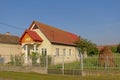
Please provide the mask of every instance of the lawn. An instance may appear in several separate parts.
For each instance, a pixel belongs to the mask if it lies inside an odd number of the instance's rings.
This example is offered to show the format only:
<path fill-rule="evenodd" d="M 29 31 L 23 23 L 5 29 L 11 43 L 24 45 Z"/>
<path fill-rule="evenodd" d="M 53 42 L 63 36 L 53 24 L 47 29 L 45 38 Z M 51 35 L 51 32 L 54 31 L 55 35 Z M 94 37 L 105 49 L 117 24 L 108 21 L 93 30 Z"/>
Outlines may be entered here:
<path fill-rule="evenodd" d="M 29 73 L 15 72 L 0 72 L 0 80 L 120 80 L 120 76 L 119 78 L 120 75 L 111 75 L 97 76 L 70 76 L 56 75 L 45 74 L 31 73 L 33 72 Z"/>
<path fill-rule="evenodd" d="M 98 56 L 99 55 L 95 56 L 90 57 L 90 56 L 86 58 L 83 59 L 83 67 L 85 71 L 86 69 L 89 70 L 103 70 L 106 68 L 104 66 L 102 67 L 98 65 Z M 75 61 L 77 62 L 65 63 L 64 65 L 64 69 L 81 69 L 81 65 L 80 61 Z M 113 68 L 118 70 L 119 68 L 120 70 L 120 54 L 116 53 L 114 53 L 114 59 L 117 66 L 118 67 L 109 67 L 109 70 L 111 68 L 112 70 Z M 57 64 L 59 65 L 55 65 L 49 66 L 49 68 L 56 69 L 61 69 L 63 66 L 63 64 Z M 108 67 L 107 66 L 107 68 L 108 68 Z"/>

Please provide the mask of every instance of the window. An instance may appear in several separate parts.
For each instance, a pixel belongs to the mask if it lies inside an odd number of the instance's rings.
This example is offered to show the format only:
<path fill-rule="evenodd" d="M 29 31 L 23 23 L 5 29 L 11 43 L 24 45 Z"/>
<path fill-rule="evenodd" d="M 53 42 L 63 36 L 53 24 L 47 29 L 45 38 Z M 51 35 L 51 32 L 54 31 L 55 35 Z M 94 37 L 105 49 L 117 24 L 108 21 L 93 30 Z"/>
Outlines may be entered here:
<path fill-rule="evenodd" d="M 56 56 L 59 56 L 59 48 L 56 48 Z"/>
<path fill-rule="evenodd" d="M 69 56 L 71 56 L 71 49 L 69 49 Z"/>
<path fill-rule="evenodd" d="M 46 55 L 45 56 L 47 55 L 47 49 L 46 48 L 42 48 L 42 55 Z"/>
<path fill-rule="evenodd" d="M 63 55 L 66 56 L 66 49 L 63 49 Z"/>
<path fill-rule="evenodd" d="M 36 25 L 32 28 L 34 29 L 38 29 L 37 25 Z"/>

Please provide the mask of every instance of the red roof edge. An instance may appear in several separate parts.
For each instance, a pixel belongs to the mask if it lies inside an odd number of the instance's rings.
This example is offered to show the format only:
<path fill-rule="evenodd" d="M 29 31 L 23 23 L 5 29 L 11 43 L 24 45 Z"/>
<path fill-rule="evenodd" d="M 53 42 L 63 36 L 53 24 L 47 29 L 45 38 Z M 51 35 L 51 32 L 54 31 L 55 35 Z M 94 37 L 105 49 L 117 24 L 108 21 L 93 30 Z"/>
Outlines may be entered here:
<path fill-rule="evenodd" d="M 74 41 L 75 41 L 79 40 L 79 36 L 73 33 L 69 32 L 66 33 L 70 35 L 68 36 L 71 36 Z"/>
<path fill-rule="evenodd" d="M 21 41 L 25 34 L 27 30 L 27 28 L 23 33 L 19 40 L 19 41 L 21 45 Z"/>
<path fill-rule="evenodd" d="M 43 40 L 42 39 L 35 31 L 25 30 L 21 37 L 19 41 L 21 44 L 21 41 L 25 34 L 28 33 L 31 38 L 36 42 L 42 42 Z"/>

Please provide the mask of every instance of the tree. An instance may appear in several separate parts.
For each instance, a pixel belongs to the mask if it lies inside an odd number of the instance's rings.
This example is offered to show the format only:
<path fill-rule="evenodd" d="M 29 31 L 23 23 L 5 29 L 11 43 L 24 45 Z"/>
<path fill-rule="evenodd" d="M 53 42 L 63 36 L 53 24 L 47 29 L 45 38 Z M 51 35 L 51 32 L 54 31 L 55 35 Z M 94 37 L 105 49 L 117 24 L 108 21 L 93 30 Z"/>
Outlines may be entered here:
<path fill-rule="evenodd" d="M 120 53 L 120 42 L 119 45 L 117 47 L 117 52 Z"/>
<path fill-rule="evenodd" d="M 29 55 L 31 60 L 32 60 L 32 64 L 33 66 L 37 65 L 37 60 L 39 57 L 38 58 L 39 54 L 37 52 L 33 52 Z"/>
<path fill-rule="evenodd" d="M 111 46 L 110 48 L 113 53 L 116 53 L 117 51 L 117 46 Z"/>
<path fill-rule="evenodd" d="M 76 46 L 79 50 L 80 53 L 84 54 L 85 50 L 87 53 L 87 55 L 91 56 L 97 54 L 98 54 L 98 50 L 96 46 L 97 45 L 88 40 L 83 38 L 79 37 L 78 41 L 75 42 Z"/>

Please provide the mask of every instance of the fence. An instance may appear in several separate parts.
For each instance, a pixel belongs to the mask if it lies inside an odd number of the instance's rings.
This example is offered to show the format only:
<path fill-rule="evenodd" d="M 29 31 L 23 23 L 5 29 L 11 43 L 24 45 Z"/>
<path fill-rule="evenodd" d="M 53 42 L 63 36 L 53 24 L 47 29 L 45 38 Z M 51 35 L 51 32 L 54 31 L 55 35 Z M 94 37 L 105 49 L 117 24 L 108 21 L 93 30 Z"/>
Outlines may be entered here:
<path fill-rule="evenodd" d="M 64 60 L 61 64 L 53 65 L 48 67 L 48 73 L 60 74 L 71 75 L 102 75 L 109 74 L 120 73 L 120 54 L 116 54 L 118 53 L 114 54 L 114 56 L 100 56 L 102 57 L 95 55 L 97 56 L 89 56 L 86 58 L 83 57 L 83 55 L 80 55 L 80 58 L 75 61 L 69 61 L 69 63 L 66 63 Z"/>
<path fill-rule="evenodd" d="M 55 74 L 72 75 L 98 75 L 111 74 L 120 73 L 120 54 L 116 54 L 118 53 L 114 54 L 114 56 L 104 56 L 100 57 L 98 56 L 89 56 L 85 58 L 81 54 L 79 58 L 76 57 L 76 55 L 69 56 L 65 55 L 67 56 L 60 55 L 58 56 L 40 56 L 36 58 L 37 57 L 33 58 L 30 58 L 29 63 L 31 63 L 31 66 L 30 64 L 28 65 L 24 65 L 24 61 L 23 59 L 24 57 L 17 56 L 13 55 L 14 56 L 9 55 L 3 56 L 1 54 L 0 61 L 0 70 L 15 71 L 21 71 L 30 72 L 32 71 L 42 73 Z M 6 62 L 4 57 L 9 57 L 9 62 L 5 63 L 3 62 Z"/>

